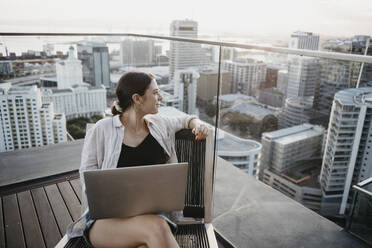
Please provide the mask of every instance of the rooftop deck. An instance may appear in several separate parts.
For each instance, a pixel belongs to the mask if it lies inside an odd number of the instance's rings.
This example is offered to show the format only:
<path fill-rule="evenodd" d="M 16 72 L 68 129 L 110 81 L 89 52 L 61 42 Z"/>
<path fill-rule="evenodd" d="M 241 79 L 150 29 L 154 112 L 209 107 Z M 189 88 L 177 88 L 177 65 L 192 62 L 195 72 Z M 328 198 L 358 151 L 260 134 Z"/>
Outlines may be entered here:
<path fill-rule="evenodd" d="M 219 158 L 216 173 L 214 200 L 214 227 L 237 247 L 360 247 L 368 247 L 366 245 L 349 234 L 340 227 L 250 176 L 223 160 Z M 53 247 L 65 233 L 66 227 L 70 222 L 78 218 L 80 214 L 81 192 L 76 165 L 75 171 L 66 167 L 64 172 L 59 171 L 57 175 L 27 181 L 0 188 L 1 203 L 0 208 L 0 247 Z"/>

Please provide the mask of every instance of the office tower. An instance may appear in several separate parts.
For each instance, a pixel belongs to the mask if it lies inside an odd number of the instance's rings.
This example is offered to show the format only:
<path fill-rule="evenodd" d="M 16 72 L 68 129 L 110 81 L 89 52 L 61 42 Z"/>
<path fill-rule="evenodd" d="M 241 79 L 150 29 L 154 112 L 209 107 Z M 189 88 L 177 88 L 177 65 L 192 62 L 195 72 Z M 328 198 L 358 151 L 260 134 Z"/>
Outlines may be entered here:
<path fill-rule="evenodd" d="M 179 98 L 180 102 L 179 106 L 179 110 L 185 113 L 190 114 L 198 114 L 196 107 L 196 96 L 197 86 L 199 75 L 199 73 L 194 70 L 179 70 L 175 72 L 174 85 L 174 95 Z"/>
<path fill-rule="evenodd" d="M 69 55 L 67 59 L 61 62 L 57 62 L 56 64 L 57 82 L 57 88 L 60 89 L 70 88 L 73 85 L 77 85 L 82 84 L 83 77 L 82 70 L 82 66 L 81 61 L 76 58 L 74 52 L 74 48 L 71 46 L 69 49 Z"/>
<path fill-rule="evenodd" d="M 120 59 L 121 65 L 128 66 L 145 66 L 154 64 L 156 56 L 155 52 L 154 41 L 152 40 L 140 40 L 126 39 L 120 43 Z"/>
<path fill-rule="evenodd" d="M 213 100 L 216 95 L 217 95 L 218 77 L 218 71 L 216 70 L 209 70 L 205 69 L 207 70 L 200 70 L 199 73 L 200 76 L 198 80 L 197 89 L 197 99 L 205 103 Z M 222 70 L 220 75 L 221 83 L 221 95 L 225 94 L 229 94 L 231 92 L 232 74 L 231 72 L 225 71 Z"/>
<path fill-rule="evenodd" d="M 318 95 L 315 96 L 314 107 L 320 111 L 327 114 L 330 113 L 334 96 L 338 91 L 349 88 L 353 88 L 356 86 L 359 75 L 361 63 L 327 59 L 320 59 L 320 82 Z M 329 40 L 322 45 L 324 50 L 334 52 L 358 54 L 364 54 L 367 40 L 369 36 L 355 36 L 352 38 L 341 40 Z M 361 79 L 360 87 L 367 86 L 372 86 L 372 65 L 365 63 Z M 372 55 L 372 45 L 369 43 L 368 55 Z"/>
<path fill-rule="evenodd" d="M 286 97 L 303 97 L 314 96 L 315 89 L 318 82 L 319 66 L 318 59 L 308 57 L 292 56 L 290 59 L 288 73 L 288 81 Z"/>
<path fill-rule="evenodd" d="M 228 60 L 222 62 L 222 67 L 223 69 L 232 73 L 232 93 L 240 93 L 252 96 L 255 96 L 258 92 L 258 90 L 263 82 L 266 80 L 266 65 L 264 62 L 251 59 L 247 59 L 245 60 L 237 62 Z"/>
<path fill-rule="evenodd" d="M 279 69 L 267 66 L 266 77 L 266 81 L 261 85 L 261 89 L 268 88 L 272 88 L 277 87 L 277 85 L 278 73 Z"/>
<path fill-rule="evenodd" d="M 204 52 L 201 48 L 201 45 L 188 42 L 170 41 L 170 50 L 169 73 L 169 77 L 170 81 L 174 79 L 175 71 L 185 69 L 192 67 L 199 67 L 205 63 L 205 56 Z M 196 21 L 188 20 L 176 20 L 171 23 L 170 28 L 170 36 L 174 36 L 186 38 L 197 39 L 198 37 L 198 24 Z"/>
<path fill-rule="evenodd" d="M 328 216 L 341 215 L 345 214 L 349 206 L 352 195 L 350 191 L 351 186 L 372 176 L 372 88 L 359 88 L 357 89 L 348 89 L 340 91 L 335 95 L 332 107 L 330 122 L 328 128 L 327 139 L 320 178 L 320 182 L 323 193 L 321 213 Z"/>
<path fill-rule="evenodd" d="M 278 72 L 277 85 L 277 89 L 284 94 L 285 98 L 286 96 L 288 81 L 288 71 L 286 70 L 279 70 Z"/>
<path fill-rule="evenodd" d="M 29 86 L 27 87 L 15 87 L 11 88 L 7 91 L 0 89 L 0 152 L 4 152 L 33 147 L 39 147 L 45 145 L 66 141 L 66 126 L 63 114 L 54 114 L 53 105 L 50 103 L 42 104 L 40 90 L 35 86 Z"/>
<path fill-rule="evenodd" d="M 79 42 L 77 45 L 78 59 L 82 61 L 83 71 L 83 80 L 93 86 L 97 86 L 104 85 L 105 88 L 110 88 L 110 79 L 109 56 L 108 47 L 104 43 L 92 42 Z"/>
<path fill-rule="evenodd" d="M 275 173 L 279 174 L 297 166 L 301 165 L 302 161 L 320 157 L 322 145 L 324 130 L 322 127 L 309 124 L 300 125 L 272 132 L 263 133 L 261 138 L 262 150 L 260 164 L 260 180 L 263 180 L 264 172 L 265 169 L 269 169 Z"/>
<path fill-rule="evenodd" d="M 314 34 L 310 32 L 303 32 L 297 31 L 293 33 L 292 32 L 291 37 L 289 43 L 289 48 L 300 49 L 315 50 L 319 50 L 319 40 L 320 38 L 318 34 Z"/>
<path fill-rule="evenodd" d="M 49 103 L 53 102 L 54 108 L 58 113 L 64 113 L 67 119 L 75 118 L 80 117 L 90 117 L 94 115 L 99 115 L 103 116 L 107 106 L 106 94 L 106 90 L 103 85 L 98 86 L 75 85 L 70 88 L 65 89 L 45 88 L 42 91 L 42 99 L 43 103 Z"/>
<path fill-rule="evenodd" d="M 313 112 L 313 97 L 307 97 L 303 98 L 287 98 L 285 101 L 285 105 L 281 112 L 279 113 L 278 124 L 279 129 L 286 128 L 298 125 L 305 123 L 309 123 Z"/>

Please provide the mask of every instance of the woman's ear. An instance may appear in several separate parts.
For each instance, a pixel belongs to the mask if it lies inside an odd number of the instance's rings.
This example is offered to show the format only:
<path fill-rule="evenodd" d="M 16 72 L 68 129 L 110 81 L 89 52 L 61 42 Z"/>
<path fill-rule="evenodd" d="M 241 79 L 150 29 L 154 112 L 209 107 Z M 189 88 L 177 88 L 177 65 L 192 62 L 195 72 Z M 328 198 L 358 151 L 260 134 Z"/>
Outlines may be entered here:
<path fill-rule="evenodd" d="M 142 102 L 141 96 L 140 95 L 136 93 L 137 94 L 133 94 L 132 97 L 132 99 L 133 103 L 137 104 L 141 104 Z"/>

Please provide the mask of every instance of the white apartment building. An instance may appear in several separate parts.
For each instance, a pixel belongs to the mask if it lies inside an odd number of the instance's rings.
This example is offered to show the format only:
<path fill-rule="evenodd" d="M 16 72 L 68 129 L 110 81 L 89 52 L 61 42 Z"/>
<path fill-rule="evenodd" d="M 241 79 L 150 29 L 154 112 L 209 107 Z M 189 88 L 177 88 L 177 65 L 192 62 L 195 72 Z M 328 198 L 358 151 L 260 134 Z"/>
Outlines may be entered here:
<path fill-rule="evenodd" d="M 319 50 L 320 42 L 320 38 L 318 34 L 316 34 L 309 32 L 305 32 L 297 31 L 293 33 L 292 32 L 291 37 L 289 43 L 289 48 L 300 49 L 315 50 Z"/>
<path fill-rule="evenodd" d="M 107 105 L 106 94 L 106 90 L 103 85 L 99 86 L 75 85 L 73 87 L 65 89 L 46 88 L 42 89 L 42 99 L 43 103 L 49 103 L 53 102 L 55 111 L 58 113 L 64 113 L 67 119 L 75 118 L 80 117 L 90 117 L 94 115 L 103 115 Z"/>
<path fill-rule="evenodd" d="M 305 97 L 301 98 L 286 98 L 284 109 L 283 107 L 280 113 L 279 112 L 278 125 L 279 129 L 286 128 L 298 125 L 305 123 L 309 123 L 311 117 L 313 112 L 313 97 Z"/>
<path fill-rule="evenodd" d="M 169 68 L 169 76 L 170 82 L 174 78 L 176 70 L 186 69 L 190 67 L 198 67 L 205 64 L 205 51 L 202 49 L 200 44 L 197 44 L 186 42 L 170 41 Z M 171 23 L 170 28 L 170 36 L 174 36 L 187 38 L 198 39 L 198 24 L 196 21 L 188 20 L 176 20 Z"/>
<path fill-rule="evenodd" d="M 324 130 L 321 126 L 306 124 L 300 125 L 276 131 L 263 133 L 261 141 L 262 145 L 262 150 L 260 164 L 260 180 L 263 180 L 264 170 L 268 169 L 277 174 L 284 172 L 301 164 L 301 161 L 320 157 L 322 145 Z"/>
<path fill-rule="evenodd" d="M 259 165 L 261 149 L 262 148 L 261 144 L 253 140 L 240 138 L 220 129 L 218 130 L 217 145 L 217 155 L 224 159 L 228 161 L 248 174 L 252 176 L 257 177 L 259 172 Z"/>
<path fill-rule="evenodd" d="M 42 104 L 41 95 L 39 90 L 36 86 L 30 86 L 26 87 L 15 87 L 11 88 L 7 91 L 0 89 L 0 152 L 13 151 L 19 149 L 34 147 L 39 147 L 45 145 L 57 143 L 66 141 L 66 131 L 64 115 L 60 114 L 54 115 L 53 104 Z"/>
<path fill-rule="evenodd" d="M 197 86 L 198 80 L 200 76 L 196 70 L 192 70 L 178 70 L 175 72 L 174 83 L 174 95 L 180 100 L 179 105 L 179 110 L 186 113 L 191 114 L 198 114 L 198 111 L 196 107 L 197 90 Z"/>
<path fill-rule="evenodd" d="M 62 89 L 69 88 L 73 85 L 77 85 L 82 84 L 83 80 L 82 66 L 81 61 L 77 59 L 74 53 L 74 48 L 71 46 L 69 49 L 69 55 L 67 59 L 63 61 L 56 63 L 57 83 L 57 85 L 58 89 Z"/>
<path fill-rule="evenodd" d="M 289 63 L 288 76 L 288 80 L 286 96 L 289 97 L 303 97 L 314 96 L 316 86 L 318 82 L 319 74 L 319 60 L 316 58 L 305 57 L 295 56 L 291 56 Z"/>
<path fill-rule="evenodd" d="M 234 61 L 226 60 L 222 62 L 222 67 L 223 69 L 232 73 L 232 93 L 240 93 L 252 96 L 254 96 L 257 94 L 261 84 L 266 80 L 266 65 L 264 62 L 251 59 L 247 59 L 240 62 Z"/>
<path fill-rule="evenodd" d="M 321 213 L 328 216 L 339 215 L 344 215 L 349 206 L 352 195 L 350 189 L 353 185 L 372 176 L 372 88 L 356 88 L 339 91 L 334 97 L 328 130 L 320 178 L 320 182 L 323 193 Z"/>

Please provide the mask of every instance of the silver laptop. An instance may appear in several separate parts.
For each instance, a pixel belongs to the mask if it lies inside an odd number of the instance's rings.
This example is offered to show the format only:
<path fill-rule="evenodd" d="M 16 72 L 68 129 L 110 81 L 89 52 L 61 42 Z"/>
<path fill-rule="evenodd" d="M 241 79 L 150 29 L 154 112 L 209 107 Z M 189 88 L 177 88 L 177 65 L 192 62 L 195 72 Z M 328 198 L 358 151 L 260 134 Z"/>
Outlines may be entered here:
<path fill-rule="evenodd" d="M 167 212 L 178 210 L 182 210 L 184 207 L 185 195 L 187 180 L 188 163 L 175 163 L 173 164 L 150 165 L 144 166 L 130 167 L 102 170 L 88 171 L 84 172 L 84 177 L 90 214 L 93 219 L 111 218 L 120 217 L 127 217 L 145 214 Z"/>

